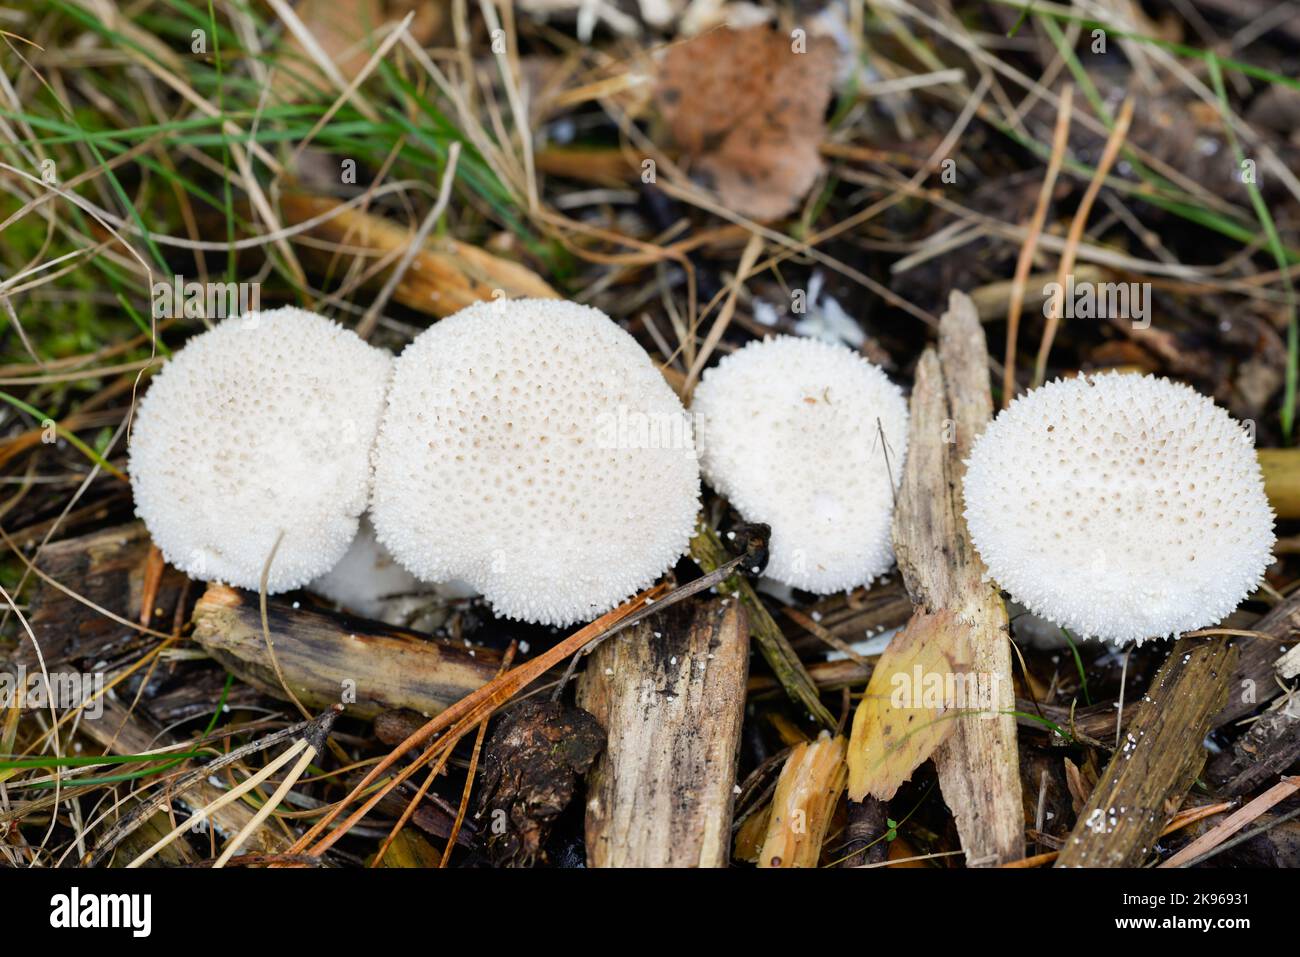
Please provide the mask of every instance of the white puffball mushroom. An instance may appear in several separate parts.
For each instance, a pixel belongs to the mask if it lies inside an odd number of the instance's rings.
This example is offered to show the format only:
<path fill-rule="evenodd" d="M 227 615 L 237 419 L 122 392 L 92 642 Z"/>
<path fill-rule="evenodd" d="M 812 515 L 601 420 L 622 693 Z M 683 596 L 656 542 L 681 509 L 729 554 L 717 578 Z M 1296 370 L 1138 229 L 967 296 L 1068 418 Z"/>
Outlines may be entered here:
<path fill-rule="evenodd" d="M 343 556 L 328 572 L 311 582 L 308 587 L 311 591 L 356 613 L 369 618 L 388 620 L 384 617 L 395 604 L 406 605 L 405 599 L 425 590 L 425 586 L 398 564 L 376 539 L 369 519 L 362 518 L 358 532 Z"/>
<path fill-rule="evenodd" d="M 409 571 L 428 582 L 460 579 L 479 590 L 501 616 L 559 626 L 592 619 L 654 581 L 686 552 L 699 507 L 699 473 L 692 432 L 681 403 L 634 338 L 597 309 L 559 300 L 524 299 L 477 302 L 417 335 L 395 362 L 393 382 L 376 446 L 372 519 L 379 539 Z"/>
<path fill-rule="evenodd" d="M 356 536 L 344 555 L 332 569 L 306 586 L 310 591 L 358 615 L 396 625 L 405 626 L 453 600 L 471 597 L 478 593 L 459 582 L 433 584 L 422 582 L 400 565 L 377 539 L 369 516 L 363 516 Z"/>
<path fill-rule="evenodd" d="M 973 444 L 964 481 L 965 516 L 973 542 L 992 579 L 1022 605 L 1080 637 L 1099 637 L 1118 644 L 1178 634 L 1218 623 L 1255 589 L 1272 559 L 1273 518 L 1249 433 L 1210 399 L 1185 385 L 1149 376 L 1114 373 L 1057 380 L 1022 396 L 1001 412 Z"/>
<path fill-rule="evenodd" d="M 158 373 L 140 403 L 132 429 L 129 468 L 137 512 L 167 561 L 193 578 L 255 589 L 279 537 L 268 579 L 268 592 L 276 593 L 304 585 L 337 564 L 353 540 L 370 491 L 370 453 L 382 411 L 393 359 L 340 325 L 309 311 L 289 307 L 228 319 L 189 340 Z"/>
<path fill-rule="evenodd" d="M 879 368 L 848 348 L 810 339 L 782 336 L 749 343 L 704 373 L 691 406 L 697 422 L 702 469 L 706 480 L 729 500 L 746 520 L 771 526 L 770 559 L 765 574 L 785 584 L 823 595 L 868 584 L 887 571 L 894 561 L 891 532 L 894 498 L 906 456 L 908 411 L 902 391 Z"/>

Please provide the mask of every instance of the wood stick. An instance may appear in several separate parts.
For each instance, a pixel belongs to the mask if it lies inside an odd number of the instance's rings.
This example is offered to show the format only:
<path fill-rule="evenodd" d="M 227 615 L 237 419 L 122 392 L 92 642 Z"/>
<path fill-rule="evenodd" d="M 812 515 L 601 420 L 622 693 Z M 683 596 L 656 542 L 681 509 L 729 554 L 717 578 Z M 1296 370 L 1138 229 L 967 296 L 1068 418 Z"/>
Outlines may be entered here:
<path fill-rule="evenodd" d="M 324 707 L 341 701 L 349 714 L 370 719 L 383 712 L 405 707 L 431 716 L 493 679 L 501 663 L 500 652 L 483 648 L 472 649 L 376 622 L 364 621 L 310 608 L 293 608 L 283 601 L 268 600 L 268 618 L 276 660 L 295 695 L 310 707 Z M 256 595 L 215 584 L 209 586 L 194 608 L 194 638 L 231 672 L 266 693 L 284 699 L 285 691 L 268 655 Z"/>
<path fill-rule="evenodd" d="M 987 346 L 973 303 L 965 294 L 954 291 L 939 326 L 939 350 L 927 349 L 918 364 L 912 397 L 909 443 L 894 521 L 894 541 L 900 572 L 919 612 L 934 614 L 946 610 L 968 629 L 973 671 L 988 677 L 987 686 L 996 690 L 995 717 L 965 715 L 954 719 L 956 730 L 933 754 L 943 795 L 954 814 L 968 865 L 998 864 L 1024 857 L 1024 828 L 1015 719 L 1006 609 L 995 586 L 982 580 L 984 568 L 971 543 L 962 515 L 961 480 L 971 444 L 992 417 Z"/>
<path fill-rule="evenodd" d="M 1224 704 L 1238 653 L 1228 638 L 1184 638 L 1176 642 L 1145 696 L 1138 702 L 1123 741 L 1092 792 L 1058 858 L 1057 867 L 1139 867 L 1151 853 L 1157 839 L 1183 801 L 1206 759 L 1203 741 L 1215 714 Z"/>
<path fill-rule="evenodd" d="M 834 811 L 847 783 L 848 769 L 845 761 L 846 739 L 823 731 L 816 741 L 800 743 L 793 748 L 784 765 L 773 796 L 767 833 L 757 861 L 759 868 L 817 867 L 820 860 L 822 846 Z"/>
<path fill-rule="evenodd" d="M 523 296 L 558 299 L 558 293 L 530 268 L 449 237 L 429 238 L 415 254 L 412 268 L 404 272 L 392 293 L 393 300 L 414 309 L 440 317 L 448 316 L 474 302 L 492 300 L 495 292 L 502 291 L 511 299 Z M 294 239 L 310 264 L 329 269 L 336 254 L 329 246 L 345 251 L 361 248 L 374 257 L 363 265 L 369 271 L 365 284 L 371 287 L 381 287 L 393 271 L 393 264 L 410 245 L 415 233 L 391 220 L 354 208 L 343 208 L 343 202 L 330 198 L 291 193 L 281 197 L 280 210 L 287 225 L 296 225 L 330 216 Z M 311 244 L 305 241 L 308 237 L 319 242 Z"/>
<path fill-rule="evenodd" d="M 739 743 L 745 702 L 749 647 L 747 614 L 737 598 L 687 602 L 652 618 L 596 648 L 578 685 L 578 702 L 608 730 L 607 748 L 590 771 L 586 815 L 587 866 L 591 867 L 725 867 L 728 863 Z"/>

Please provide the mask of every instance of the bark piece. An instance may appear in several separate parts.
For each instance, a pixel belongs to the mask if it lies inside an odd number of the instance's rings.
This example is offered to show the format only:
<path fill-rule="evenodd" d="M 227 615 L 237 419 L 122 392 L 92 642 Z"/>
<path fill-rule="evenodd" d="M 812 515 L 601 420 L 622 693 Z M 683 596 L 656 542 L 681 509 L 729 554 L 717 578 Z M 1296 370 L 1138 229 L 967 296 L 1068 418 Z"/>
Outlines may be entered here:
<path fill-rule="evenodd" d="M 927 349 L 918 364 L 912 397 L 909 445 L 894 521 L 894 541 L 900 572 L 919 613 L 949 612 L 965 627 L 971 650 L 971 671 L 983 677 L 996 696 L 989 710 L 1000 712 L 996 717 L 965 715 L 954 719 L 955 730 L 933 754 L 942 792 L 954 815 L 968 865 L 1001 864 L 1024 857 L 1024 830 L 1013 693 L 1006 609 L 994 585 L 981 580 L 985 570 L 973 547 L 962 514 L 961 480 L 971 444 L 993 415 L 986 344 L 974 305 L 965 294 L 954 291 L 939 326 L 939 350 Z"/>
<path fill-rule="evenodd" d="M 820 861 L 822 847 L 832 816 L 846 785 L 848 771 L 845 759 L 847 741 L 841 736 L 832 736 L 823 730 L 817 740 L 796 745 L 785 762 L 773 796 L 767 832 L 758 860 L 759 868 L 817 867 Z"/>
<path fill-rule="evenodd" d="M 81 600 L 41 580 L 33 591 L 29 620 L 48 669 L 53 670 L 72 662 L 109 661 L 157 641 L 105 616 L 91 603 L 130 621 L 140 620 L 151 541 L 143 523 L 137 522 L 46 545 L 36 557 L 37 568 L 86 600 Z M 166 565 L 158 584 L 150 616 L 156 628 L 168 629 L 186 581 L 185 575 Z M 38 667 L 40 661 L 24 629 L 14 661 L 30 670 Z"/>
<path fill-rule="evenodd" d="M 888 803 L 869 797 L 860 802 L 849 801 L 847 807 L 847 824 L 845 830 L 845 856 L 838 866 L 844 868 L 882 864 L 887 858 L 890 843 L 883 838 L 888 826 Z"/>
<path fill-rule="evenodd" d="M 1216 712 L 1223 706 L 1237 654 L 1228 638 L 1181 638 L 1174 646 L 1146 694 L 1134 704 L 1135 712 L 1121 743 L 1089 797 L 1057 861 L 1057 867 L 1139 867 L 1151 853 L 1160 834 L 1177 811 L 1205 761 L 1203 741 Z"/>
<path fill-rule="evenodd" d="M 591 867 L 722 867 L 727 865 L 748 662 L 748 617 L 738 598 L 686 601 L 605 642 L 592 653 L 578 687 L 578 702 L 608 729 L 609 745 L 590 773 L 586 819 L 587 859 Z"/>
<path fill-rule="evenodd" d="M 275 659 L 294 694 L 307 706 L 324 707 L 341 701 L 348 713 L 369 719 L 385 711 L 406 708 L 425 714 L 437 713 L 494 678 L 500 665 L 500 653 L 484 648 L 469 649 L 402 629 L 308 608 L 297 608 L 273 599 L 268 600 L 268 621 Z M 216 584 L 210 585 L 194 609 L 194 639 L 238 677 L 272 696 L 287 697 L 266 647 L 257 595 Z"/>
<path fill-rule="evenodd" d="M 586 711 L 533 697 L 507 712 L 490 736 L 483 755 L 482 796 L 476 818 L 485 819 L 486 849 L 494 865 L 529 866 L 536 860 L 555 820 L 571 801 L 580 775 L 586 773 L 605 745 L 605 734 L 597 721 Z"/>

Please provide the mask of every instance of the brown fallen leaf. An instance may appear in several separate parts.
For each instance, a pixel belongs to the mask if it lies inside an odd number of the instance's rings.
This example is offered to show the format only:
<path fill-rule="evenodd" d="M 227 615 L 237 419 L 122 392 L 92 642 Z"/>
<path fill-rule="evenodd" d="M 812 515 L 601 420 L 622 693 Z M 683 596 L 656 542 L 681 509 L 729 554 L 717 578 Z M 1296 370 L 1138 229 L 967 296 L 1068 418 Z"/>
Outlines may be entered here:
<path fill-rule="evenodd" d="M 725 205 L 741 214 L 761 221 L 778 218 L 792 211 L 814 183 L 823 168 L 819 148 L 825 134 L 824 113 L 829 102 L 835 69 L 835 44 L 825 37 L 795 39 L 766 25 L 737 30 L 723 27 L 669 47 L 659 64 L 655 99 L 676 143 L 693 160 L 693 171 L 704 175 Z"/>
<path fill-rule="evenodd" d="M 448 237 L 430 237 L 405 272 L 392 295 L 397 303 L 443 318 L 472 303 L 504 295 L 508 297 L 559 298 L 558 293 L 528 267 Z M 350 207 L 301 234 L 345 247 L 361 247 L 371 254 L 364 267 L 371 270 L 375 262 L 387 258 L 389 267 L 372 272 L 365 284 L 375 288 L 381 288 L 414 233 L 388 219 Z M 291 193 L 281 198 L 281 214 L 289 225 L 311 221 L 343 205 L 336 199 Z M 336 253 L 315 244 L 300 244 L 307 261 L 321 268 L 330 268 Z M 343 271 L 339 263 L 332 264 L 337 274 Z"/>
<path fill-rule="evenodd" d="M 851 800 L 860 801 L 868 795 L 888 801 L 913 772 L 952 732 L 957 725 L 953 718 L 976 705 L 966 700 L 977 676 L 970 671 L 972 655 L 968 629 L 953 613 L 944 610 L 931 614 L 922 609 L 917 611 L 904 629 L 893 638 L 875 668 L 854 717 L 847 757 L 849 770 L 848 787 Z"/>

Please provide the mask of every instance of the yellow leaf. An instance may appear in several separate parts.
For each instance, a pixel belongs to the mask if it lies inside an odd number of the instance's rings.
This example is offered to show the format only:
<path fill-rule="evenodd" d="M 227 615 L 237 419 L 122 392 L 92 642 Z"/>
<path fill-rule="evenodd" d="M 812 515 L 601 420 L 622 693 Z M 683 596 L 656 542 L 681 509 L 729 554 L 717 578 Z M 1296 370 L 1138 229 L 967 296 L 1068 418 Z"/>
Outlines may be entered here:
<path fill-rule="evenodd" d="M 968 700 L 975 676 L 970 674 L 972 654 L 968 627 L 947 610 L 932 613 L 916 610 L 906 627 L 894 637 L 873 671 L 864 696 L 855 713 L 847 755 L 849 770 L 848 790 L 851 800 L 861 801 L 867 794 L 886 801 L 956 728 L 956 717 L 978 704 Z"/>

